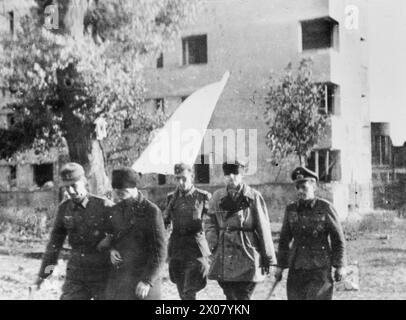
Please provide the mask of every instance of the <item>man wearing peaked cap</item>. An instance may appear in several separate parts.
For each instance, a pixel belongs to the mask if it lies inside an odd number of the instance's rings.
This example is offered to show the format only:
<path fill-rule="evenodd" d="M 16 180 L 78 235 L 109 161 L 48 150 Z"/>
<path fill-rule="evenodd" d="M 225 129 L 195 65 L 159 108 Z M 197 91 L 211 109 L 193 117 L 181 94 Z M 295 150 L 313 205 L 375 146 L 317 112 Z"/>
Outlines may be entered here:
<path fill-rule="evenodd" d="M 80 180 L 85 179 L 85 172 L 83 168 L 80 164 L 72 162 L 71 163 L 67 163 L 63 165 L 60 171 L 61 181 L 61 185 L 64 186 L 68 186 Z"/>
<path fill-rule="evenodd" d="M 80 300 L 103 299 L 107 280 L 106 274 L 109 269 L 109 257 L 108 252 L 101 249 L 100 244 L 107 233 L 110 213 L 109 208 L 114 204 L 106 199 L 89 194 L 86 187 L 87 182 L 83 167 L 76 163 L 67 163 L 60 170 L 61 184 L 65 188 L 69 198 L 60 204 L 56 216 L 50 239 L 46 249 L 38 277 L 35 283 L 39 289 L 43 282 L 52 272 L 57 263 L 59 253 L 67 236 L 72 249 L 67 266 L 66 279 L 62 289 L 61 300 Z"/>
<path fill-rule="evenodd" d="M 280 235 L 278 255 L 278 266 L 275 277 L 279 282 L 282 278 L 284 268 L 289 268 L 287 283 L 287 295 L 289 300 L 331 300 L 333 295 L 332 266 L 335 270 L 334 275 L 334 281 L 340 281 L 345 274 L 345 240 L 338 216 L 332 204 L 325 200 L 315 196 L 318 178 L 316 173 L 304 167 L 294 169 L 291 176 L 296 186 L 298 200 L 287 206 Z"/>
<path fill-rule="evenodd" d="M 112 185 L 117 203 L 112 209 L 110 231 L 106 239 L 109 243 L 110 251 L 110 259 L 113 266 L 111 270 L 106 292 L 106 299 L 113 300 L 159 300 L 161 296 L 161 282 L 160 273 L 166 257 L 166 246 L 164 225 L 162 214 L 158 206 L 145 198 L 137 188 L 139 181 L 139 175 L 131 168 L 123 168 L 112 171 Z"/>
<path fill-rule="evenodd" d="M 297 183 L 297 182 L 306 181 L 318 181 L 318 175 L 314 172 L 307 168 L 303 167 L 296 167 L 298 168 L 294 169 L 291 176 L 293 181 Z"/>
<path fill-rule="evenodd" d="M 174 166 L 174 172 L 177 185 L 176 190 L 167 196 L 167 205 L 164 212 L 166 225 L 168 226 L 172 223 L 173 230 L 171 234 L 168 248 L 169 262 L 169 272 L 171 281 L 176 284 L 180 298 L 183 300 L 196 300 L 196 294 L 206 286 L 207 282 L 207 276 L 209 267 L 208 258 L 211 254 L 203 230 L 203 221 L 207 213 L 208 203 L 211 196 L 209 192 L 196 188 L 193 184 L 194 175 L 192 166 L 184 163 L 179 163 Z"/>
<path fill-rule="evenodd" d="M 246 168 L 247 168 L 247 163 L 243 161 L 239 160 L 234 160 L 236 161 L 227 162 L 227 161 L 223 163 L 222 167 L 223 169 L 224 175 L 228 175 L 231 173 L 235 174 L 244 173 Z"/>

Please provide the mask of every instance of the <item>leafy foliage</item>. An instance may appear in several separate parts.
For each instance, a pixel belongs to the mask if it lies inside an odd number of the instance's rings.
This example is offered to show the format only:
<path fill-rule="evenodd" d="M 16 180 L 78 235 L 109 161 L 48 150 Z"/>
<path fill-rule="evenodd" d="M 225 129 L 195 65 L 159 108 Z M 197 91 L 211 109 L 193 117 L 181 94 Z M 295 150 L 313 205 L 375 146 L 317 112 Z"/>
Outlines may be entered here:
<path fill-rule="evenodd" d="M 296 155 L 301 163 L 316 144 L 319 136 L 323 134 L 328 119 L 327 115 L 319 112 L 319 109 L 324 91 L 322 85 L 313 83 L 311 70 L 312 62 L 310 59 L 303 59 L 300 64 L 296 74 L 293 72 L 292 63 L 288 64 L 281 79 L 279 80 L 271 76 L 269 89 L 266 100 L 265 120 L 269 130 L 266 135 L 267 143 L 276 162 L 281 161 L 291 155 Z"/>
<path fill-rule="evenodd" d="M 92 6 L 86 7 L 83 21 L 78 22 L 83 25 L 83 35 L 72 34 L 63 30 L 50 31 L 43 26 L 43 11 L 50 1 L 37 1 L 38 6 L 20 20 L 21 28 L 17 29 L 14 38 L 3 34 L 1 42 L 3 53 L 0 57 L 0 71 L 6 84 L 15 91 L 16 102 L 12 106 L 16 115 L 16 123 L 10 131 L 0 131 L 0 157 L 11 158 L 16 151 L 28 149 L 33 147 L 40 152 L 46 152 L 52 147 L 65 147 L 65 142 L 91 138 L 94 131 L 94 121 L 101 116 L 107 120 L 109 137 L 106 141 L 107 148 L 114 149 L 119 147 L 125 120 L 137 127 L 136 132 L 141 135 L 138 140 L 146 142 L 151 131 L 162 124 L 162 119 L 148 115 L 142 107 L 145 91 L 145 85 L 143 79 L 143 69 L 147 57 L 156 56 L 164 49 L 170 47 L 172 39 L 178 35 L 182 27 L 193 19 L 193 15 L 197 0 L 122 0 L 118 1 L 101 0 L 92 2 Z M 59 12 L 66 12 L 67 8 L 60 8 Z M 66 28 L 64 19 L 60 24 Z"/>

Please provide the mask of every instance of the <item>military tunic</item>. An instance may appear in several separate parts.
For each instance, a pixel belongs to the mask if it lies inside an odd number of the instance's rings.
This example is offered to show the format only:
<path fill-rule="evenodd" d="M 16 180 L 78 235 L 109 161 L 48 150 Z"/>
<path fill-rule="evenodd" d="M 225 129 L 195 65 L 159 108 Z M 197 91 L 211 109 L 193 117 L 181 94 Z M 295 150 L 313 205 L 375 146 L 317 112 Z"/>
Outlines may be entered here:
<path fill-rule="evenodd" d="M 261 266 L 269 266 L 276 263 L 275 255 L 269 218 L 265 202 L 261 194 L 256 190 L 247 185 L 243 184 L 237 198 L 229 200 L 228 192 L 226 188 L 218 190 L 214 193 L 209 208 L 211 219 L 207 221 L 206 234 L 210 247 L 213 251 L 213 260 L 209 274 L 209 279 L 218 280 L 228 299 L 249 299 L 255 286 L 253 283 L 263 281 L 265 277 L 261 271 Z M 233 206 L 235 204 L 235 209 L 226 209 Z"/>
<path fill-rule="evenodd" d="M 146 300 L 158 300 L 161 296 L 161 280 L 160 273 L 166 257 L 166 247 L 164 223 L 162 214 L 158 207 L 139 193 L 136 199 L 133 198 L 122 201 L 115 205 L 112 210 L 111 228 L 110 232 L 113 234 L 112 247 L 119 252 L 123 260 L 119 267 L 112 266 L 106 292 L 106 299 L 117 300 L 137 300 L 135 293 L 137 284 L 142 281 L 151 285 L 151 288 Z"/>
<path fill-rule="evenodd" d="M 61 299 L 65 300 L 98 299 L 102 299 L 107 281 L 106 275 L 109 269 L 109 256 L 107 252 L 99 252 L 96 247 L 104 237 L 108 228 L 110 218 L 110 214 L 109 210 L 113 203 L 106 199 L 88 194 L 82 203 L 78 204 L 69 199 L 60 204 L 55 220 L 53 229 L 43 259 L 39 274 L 40 278 L 46 278 L 52 271 L 57 262 L 59 253 L 67 235 L 71 249 L 70 256 L 67 265 L 66 276 L 66 280 L 63 286 Z"/>
<path fill-rule="evenodd" d="M 192 300 L 196 299 L 196 293 L 205 287 L 207 283 L 208 265 L 208 257 L 211 253 L 203 230 L 203 220 L 208 208 L 208 203 L 211 196 L 209 192 L 193 187 L 189 191 L 183 192 L 178 189 L 174 192 L 170 193 L 167 198 L 167 206 L 165 212 L 166 225 L 172 222 L 173 230 L 170 237 L 168 249 L 169 265 L 169 272 L 171 281 L 176 284 L 181 299 Z"/>
<path fill-rule="evenodd" d="M 333 289 L 333 280 L 331 274 L 331 267 L 342 267 L 345 263 L 345 240 L 341 226 L 336 212 L 332 204 L 322 199 L 316 198 L 309 201 L 297 201 L 287 206 L 280 237 L 278 255 L 278 266 L 282 268 L 289 268 L 287 284 L 288 299 L 298 300 L 332 299 Z"/>

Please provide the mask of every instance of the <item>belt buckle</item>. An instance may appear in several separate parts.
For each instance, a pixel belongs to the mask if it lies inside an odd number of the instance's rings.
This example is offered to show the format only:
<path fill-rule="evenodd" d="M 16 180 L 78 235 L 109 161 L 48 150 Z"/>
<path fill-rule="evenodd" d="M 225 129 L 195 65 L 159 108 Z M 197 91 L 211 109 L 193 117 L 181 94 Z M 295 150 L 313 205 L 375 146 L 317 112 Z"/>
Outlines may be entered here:
<path fill-rule="evenodd" d="M 231 230 L 230 226 L 228 224 L 225 228 L 225 232 L 230 232 Z"/>

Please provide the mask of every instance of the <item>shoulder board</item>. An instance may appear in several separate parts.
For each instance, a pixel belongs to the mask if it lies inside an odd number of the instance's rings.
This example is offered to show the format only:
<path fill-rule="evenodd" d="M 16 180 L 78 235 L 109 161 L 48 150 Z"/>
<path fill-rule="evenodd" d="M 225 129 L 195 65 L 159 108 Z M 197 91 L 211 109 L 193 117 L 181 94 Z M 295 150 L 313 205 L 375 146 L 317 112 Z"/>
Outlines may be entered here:
<path fill-rule="evenodd" d="M 333 207 L 333 204 L 329 201 L 325 199 L 317 198 L 317 202 L 321 203 L 328 206 Z"/>
<path fill-rule="evenodd" d="M 194 189 L 199 193 L 203 194 L 204 195 L 208 195 L 211 193 L 207 191 L 202 189 L 196 188 Z"/>
<path fill-rule="evenodd" d="M 297 207 L 297 203 L 296 201 L 292 201 L 294 202 L 290 202 L 287 206 L 288 211 L 289 210 L 296 209 Z"/>
<path fill-rule="evenodd" d="M 88 196 L 90 198 L 94 198 L 100 200 L 104 200 L 102 201 L 107 200 L 109 200 L 105 197 L 104 197 L 92 194 L 89 193 Z"/>
<path fill-rule="evenodd" d="M 167 199 L 168 200 L 169 200 L 173 198 L 175 194 L 175 191 L 174 191 L 167 193 L 167 197 L 166 195 Z"/>
<path fill-rule="evenodd" d="M 59 203 L 59 206 L 66 205 L 71 199 L 72 198 L 67 198 L 63 200 Z"/>

